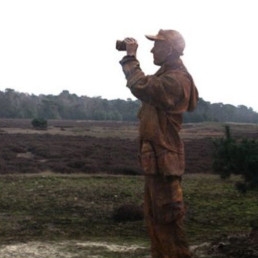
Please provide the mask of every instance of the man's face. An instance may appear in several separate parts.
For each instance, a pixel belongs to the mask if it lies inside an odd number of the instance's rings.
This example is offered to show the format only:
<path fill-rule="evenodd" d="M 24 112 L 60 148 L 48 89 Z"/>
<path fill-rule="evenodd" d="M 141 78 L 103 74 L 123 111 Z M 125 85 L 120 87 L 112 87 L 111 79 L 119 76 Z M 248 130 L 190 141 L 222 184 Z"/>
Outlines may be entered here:
<path fill-rule="evenodd" d="M 153 53 L 154 63 L 155 65 L 159 65 L 160 66 L 165 62 L 167 58 L 171 53 L 171 48 L 166 41 L 159 40 L 154 42 L 154 47 L 151 49 L 151 53 Z"/>

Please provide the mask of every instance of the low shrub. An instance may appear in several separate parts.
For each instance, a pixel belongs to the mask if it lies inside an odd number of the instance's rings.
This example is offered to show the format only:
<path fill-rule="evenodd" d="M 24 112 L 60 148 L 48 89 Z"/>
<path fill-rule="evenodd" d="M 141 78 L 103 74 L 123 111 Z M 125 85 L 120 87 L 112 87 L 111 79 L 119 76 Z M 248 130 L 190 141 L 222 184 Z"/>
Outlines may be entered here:
<path fill-rule="evenodd" d="M 46 119 L 42 118 L 34 118 L 31 122 L 32 125 L 34 129 L 42 130 L 46 130 L 48 125 L 48 123 Z"/>
<path fill-rule="evenodd" d="M 128 204 L 124 204 L 119 207 L 115 209 L 114 208 L 113 217 L 114 221 L 118 222 L 133 221 L 142 220 L 143 218 L 143 207 L 142 205 Z"/>
<path fill-rule="evenodd" d="M 239 182 L 235 185 L 239 191 L 244 192 L 251 189 L 258 189 L 258 142 L 253 139 L 242 139 L 238 141 L 232 138 L 231 135 L 229 126 L 225 126 L 225 138 L 218 139 L 214 141 L 215 149 L 213 167 L 213 171 L 218 174 L 224 179 L 229 178 L 231 174 L 241 175 L 244 181 L 245 182 Z"/>

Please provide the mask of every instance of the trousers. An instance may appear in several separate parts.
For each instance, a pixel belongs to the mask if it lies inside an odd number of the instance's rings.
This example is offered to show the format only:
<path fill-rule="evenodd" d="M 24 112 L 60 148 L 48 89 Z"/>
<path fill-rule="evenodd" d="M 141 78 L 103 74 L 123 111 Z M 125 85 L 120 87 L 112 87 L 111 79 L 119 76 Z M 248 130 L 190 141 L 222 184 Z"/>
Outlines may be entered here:
<path fill-rule="evenodd" d="M 150 238 L 151 244 L 151 250 L 152 258 L 189 258 L 191 255 L 183 228 L 183 221 L 185 213 L 181 183 L 181 177 L 175 176 L 149 175 L 145 175 L 144 204 L 144 211 L 145 221 Z"/>

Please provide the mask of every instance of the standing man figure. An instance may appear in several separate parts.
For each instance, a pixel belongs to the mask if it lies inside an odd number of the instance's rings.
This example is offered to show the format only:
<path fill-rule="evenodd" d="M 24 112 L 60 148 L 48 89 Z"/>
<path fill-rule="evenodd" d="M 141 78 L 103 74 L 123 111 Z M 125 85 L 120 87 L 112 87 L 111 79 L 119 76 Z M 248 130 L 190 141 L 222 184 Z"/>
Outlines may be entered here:
<path fill-rule="evenodd" d="M 145 36 L 150 40 L 154 41 L 154 46 L 151 51 L 154 58 L 154 64 L 161 67 L 154 75 L 145 75 L 141 68 L 136 56 L 138 45 L 136 40 L 132 38 L 126 38 L 124 41 L 127 55 L 120 61 L 127 81 L 127 86 L 135 97 L 142 101 L 142 106 L 139 112 L 140 163 L 145 175 L 144 211 L 146 224 L 151 241 L 151 250 L 153 258 L 189 258 L 191 256 L 184 232 L 183 227 L 183 220 L 185 212 L 181 183 L 181 178 L 184 172 L 185 167 L 184 146 L 180 138 L 179 133 L 182 124 L 183 116 L 183 112 L 191 111 L 196 107 L 198 100 L 198 92 L 191 76 L 185 67 L 180 57 L 183 53 L 185 46 L 184 40 L 180 33 L 174 30 L 160 30 L 156 36 Z"/>

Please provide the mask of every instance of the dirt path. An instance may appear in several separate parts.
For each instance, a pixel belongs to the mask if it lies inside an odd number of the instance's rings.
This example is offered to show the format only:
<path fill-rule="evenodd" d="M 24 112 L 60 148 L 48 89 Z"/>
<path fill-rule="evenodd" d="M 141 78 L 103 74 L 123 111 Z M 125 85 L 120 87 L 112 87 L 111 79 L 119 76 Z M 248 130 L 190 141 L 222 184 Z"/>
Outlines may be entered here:
<path fill-rule="evenodd" d="M 104 242 L 97 242 L 89 241 L 85 242 L 73 241 L 51 242 L 46 242 L 33 241 L 25 243 L 20 243 L 5 245 L 0 245 L 0 257 L 3 258 L 99 258 L 110 257 L 110 254 L 114 254 L 119 255 L 114 257 L 122 257 L 123 254 L 125 258 L 129 255 L 135 254 L 135 256 L 133 257 L 150 258 L 149 251 L 147 247 L 140 245 L 121 245 L 112 243 Z M 203 254 L 203 248 L 209 246 L 208 242 L 203 244 L 190 247 L 197 257 L 201 257 L 206 258 Z"/>
<path fill-rule="evenodd" d="M 3 258 L 66 258 L 81 257 L 96 258 L 100 258 L 105 257 L 99 253 L 126 253 L 131 253 L 141 249 L 142 250 L 147 248 L 142 246 L 136 245 L 121 245 L 109 243 L 101 242 L 80 242 L 74 241 L 52 242 L 41 242 L 33 241 L 33 242 L 13 244 L 7 245 L 0 245 L 0 257 Z"/>

